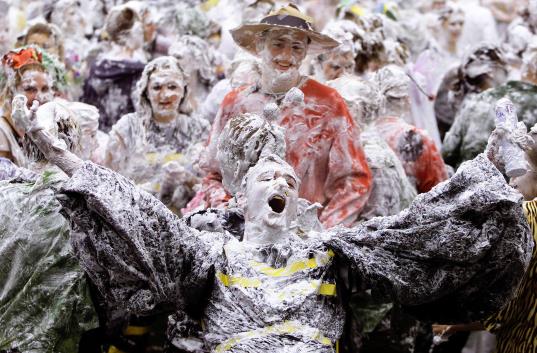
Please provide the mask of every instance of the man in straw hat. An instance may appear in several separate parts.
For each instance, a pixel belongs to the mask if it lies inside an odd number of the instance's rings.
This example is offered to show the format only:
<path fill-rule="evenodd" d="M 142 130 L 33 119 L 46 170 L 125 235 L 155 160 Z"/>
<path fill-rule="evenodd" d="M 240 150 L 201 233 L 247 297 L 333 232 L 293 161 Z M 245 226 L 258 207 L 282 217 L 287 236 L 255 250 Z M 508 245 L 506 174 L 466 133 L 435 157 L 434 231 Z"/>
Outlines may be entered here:
<path fill-rule="evenodd" d="M 324 206 L 319 218 L 325 226 L 330 227 L 339 224 L 350 224 L 355 221 L 367 200 L 371 185 L 371 176 L 360 141 L 360 132 L 349 113 L 345 102 L 335 90 L 300 74 L 299 68 L 308 52 L 320 53 L 337 47 L 339 43 L 331 38 L 312 30 L 312 20 L 291 4 L 263 18 L 259 23 L 243 25 L 231 31 L 234 40 L 243 49 L 261 59 L 261 78 L 257 84 L 232 90 L 224 99 L 213 126 L 204 166 L 208 174 L 204 181 L 202 189 L 187 208 L 192 211 L 198 207 L 219 207 L 230 198 L 223 190 L 216 153 L 220 133 L 229 119 L 242 113 L 261 113 L 268 103 L 280 104 L 286 95 L 291 96 L 291 101 L 300 102 L 287 109 L 280 109 L 276 123 L 284 128 L 287 147 L 286 159 L 302 181 L 299 196 L 313 202 L 317 202 Z"/>

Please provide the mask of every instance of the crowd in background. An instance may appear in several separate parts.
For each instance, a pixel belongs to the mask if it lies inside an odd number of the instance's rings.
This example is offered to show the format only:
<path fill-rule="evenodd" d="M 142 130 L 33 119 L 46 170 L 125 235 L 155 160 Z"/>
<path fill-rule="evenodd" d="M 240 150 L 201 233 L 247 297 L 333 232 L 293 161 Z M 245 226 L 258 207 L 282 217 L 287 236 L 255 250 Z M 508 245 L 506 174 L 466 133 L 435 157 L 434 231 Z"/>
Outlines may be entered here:
<path fill-rule="evenodd" d="M 65 138 L 67 147 L 81 158 L 117 171 L 156 197 L 179 216 L 228 205 L 236 190 L 225 190 L 216 156 L 225 123 L 235 115 L 254 112 L 286 128 L 286 158 L 302 181 L 300 196 L 322 206 L 318 214 L 323 227 L 354 225 L 377 216 L 393 216 L 407 207 L 417 195 L 428 191 L 451 176 L 461 164 L 484 152 L 495 125 L 493 110 L 495 102 L 504 96 L 512 100 L 525 126 L 534 127 L 537 119 L 537 0 L 408 0 L 404 1 L 346 0 L 296 0 L 289 12 L 298 11 L 317 34 L 338 42 L 335 46 L 327 38 L 321 52 L 305 49 L 298 82 L 308 113 L 305 119 L 294 112 L 293 97 L 285 91 L 267 91 L 265 53 L 246 41 L 248 31 L 234 35 L 230 31 L 245 23 L 257 23 L 289 3 L 277 0 L 137 1 L 99 0 L 0 0 L 0 51 L 3 59 L 0 74 L 0 180 L 34 179 L 50 168 L 44 156 L 30 144 L 14 118 L 13 97 L 23 94 L 30 109 L 36 100 L 42 106 L 56 101 L 73 120 L 47 122 L 61 127 L 56 133 Z M 399 310 L 396 304 L 378 300 L 365 288 L 353 288 L 355 336 L 351 351 L 370 352 L 414 352 L 479 353 L 494 352 L 495 336 L 483 330 L 502 327 L 495 323 L 451 332 L 453 327 L 418 322 Z M 39 348 L 36 352 L 70 351 L 154 352 L 163 350 L 166 318 L 119 318 L 102 315 L 103 300 L 92 286 L 82 288 L 72 284 L 59 302 L 69 306 L 81 324 L 79 330 L 68 333 L 55 326 L 56 334 L 41 332 L 43 341 L 64 340 L 62 348 Z M 29 302 L 13 303 L 14 291 L 0 291 L 0 347 L 0 352 L 18 352 L 10 347 L 10 333 L 2 321 L 28 328 L 56 320 L 41 313 L 28 312 L 28 318 L 18 320 L 13 308 L 23 309 Z M 530 202 L 537 194 L 534 173 L 512 182 Z M 278 103 L 280 117 L 274 117 L 265 107 L 268 102 Z M 74 262 L 60 269 L 63 277 L 78 271 Z M 315 120 L 316 115 L 333 115 L 330 126 Z M 14 281 L 6 269 L 0 281 Z M 535 317 L 535 301 L 526 310 Z M 232 145 L 234 136 L 224 136 Z M 79 304 L 70 301 L 79 297 Z"/>

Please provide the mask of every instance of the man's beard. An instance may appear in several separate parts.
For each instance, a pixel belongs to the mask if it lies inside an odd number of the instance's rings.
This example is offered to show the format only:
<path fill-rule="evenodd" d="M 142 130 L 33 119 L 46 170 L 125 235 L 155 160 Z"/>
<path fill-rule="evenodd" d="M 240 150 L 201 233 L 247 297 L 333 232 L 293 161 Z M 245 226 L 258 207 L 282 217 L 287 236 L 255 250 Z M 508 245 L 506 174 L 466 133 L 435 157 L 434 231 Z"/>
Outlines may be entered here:
<path fill-rule="evenodd" d="M 263 74 L 263 89 L 270 93 L 285 93 L 291 88 L 295 86 L 299 79 L 300 75 L 299 69 L 296 67 L 292 67 L 285 71 L 281 71 L 275 68 L 271 65 L 265 65 L 262 70 Z"/>

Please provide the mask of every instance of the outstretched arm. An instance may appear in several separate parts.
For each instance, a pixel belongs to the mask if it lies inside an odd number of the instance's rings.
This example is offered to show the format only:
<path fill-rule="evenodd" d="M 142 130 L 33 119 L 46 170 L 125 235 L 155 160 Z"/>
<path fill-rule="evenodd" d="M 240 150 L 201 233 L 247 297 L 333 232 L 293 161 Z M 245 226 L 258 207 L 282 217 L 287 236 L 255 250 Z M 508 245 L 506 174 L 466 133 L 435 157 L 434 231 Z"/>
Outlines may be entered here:
<path fill-rule="evenodd" d="M 41 109 L 49 108 L 48 113 L 55 114 L 53 106 L 42 106 L 39 111 L 35 105 L 31 111 L 25 110 L 25 99 L 17 98 L 16 103 L 17 123 L 26 129 L 27 133 L 51 162 L 56 163 L 72 177 L 63 184 L 62 193 L 58 197 L 63 207 L 62 212 L 71 222 L 71 240 L 76 254 L 81 264 L 105 298 L 111 312 L 149 314 L 155 311 L 176 309 L 199 299 L 212 275 L 212 267 L 218 258 L 220 248 L 213 235 L 212 242 L 205 240 L 204 235 L 188 227 L 154 197 L 136 187 L 131 181 L 112 171 L 89 162 L 84 162 L 69 152 L 61 142 L 38 125 Z"/>
<path fill-rule="evenodd" d="M 334 229 L 329 244 L 336 254 L 352 264 L 360 278 L 404 305 L 421 318 L 445 323 L 476 321 L 484 318 L 499 309 L 507 300 L 521 277 L 530 258 L 532 245 L 531 236 L 521 208 L 521 196 L 505 183 L 503 176 L 483 154 L 471 161 L 464 163 L 452 178 L 429 191 L 418 196 L 409 208 L 392 217 L 375 218 L 352 229 Z"/>

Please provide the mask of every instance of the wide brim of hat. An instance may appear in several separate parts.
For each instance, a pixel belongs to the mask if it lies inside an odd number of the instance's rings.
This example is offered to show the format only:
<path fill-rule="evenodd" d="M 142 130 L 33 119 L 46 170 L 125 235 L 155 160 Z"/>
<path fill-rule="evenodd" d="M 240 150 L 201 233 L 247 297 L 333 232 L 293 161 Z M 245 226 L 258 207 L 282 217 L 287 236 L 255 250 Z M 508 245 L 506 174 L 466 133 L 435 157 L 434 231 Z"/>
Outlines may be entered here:
<path fill-rule="evenodd" d="M 310 30 L 305 30 L 300 28 L 289 26 L 272 24 L 258 23 L 253 24 L 244 24 L 234 29 L 230 30 L 232 36 L 235 42 L 242 48 L 252 54 L 257 56 L 258 54 L 256 46 L 258 39 L 257 34 L 269 29 L 286 29 L 304 33 L 310 38 L 310 42 L 308 46 L 308 53 L 318 54 L 326 52 L 339 46 L 341 44 L 334 39 L 326 35 Z"/>

